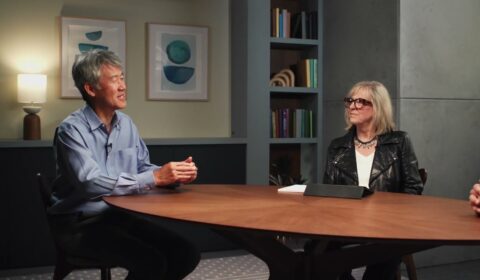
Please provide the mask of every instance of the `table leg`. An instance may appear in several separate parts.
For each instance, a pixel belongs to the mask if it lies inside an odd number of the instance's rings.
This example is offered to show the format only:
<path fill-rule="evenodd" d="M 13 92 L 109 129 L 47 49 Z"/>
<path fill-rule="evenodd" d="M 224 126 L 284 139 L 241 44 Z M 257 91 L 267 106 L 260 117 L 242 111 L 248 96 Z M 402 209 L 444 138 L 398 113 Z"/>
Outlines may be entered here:
<path fill-rule="evenodd" d="M 236 243 L 240 245 L 245 249 L 265 262 L 269 269 L 270 276 L 269 277 L 270 280 L 296 280 L 307 279 L 308 275 L 305 272 L 306 268 L 306 264 L 303 252 L 297 253 L 290 249 L 270 235 L 253 233 L 252 232 L 233 230 L 217 230 L 215 231 Z"/>
<path fill-rule="evenodd" d="M 291 280 L 312 279 L 333 280 L 337 279 L 339 275 L 348 270 L 376 263 L 382 262 L 389 259 L 398 258 L 404 255 L 413 253 L 433 248 L 438 246 L 417 244 L 371 243 L 357 244 L 346 246 L 331 250 L 328 247 L 330 240 L 326 239 L 316 241 L 315 248 L 306 252 L 295 252 L 274 238 L 274 236 L 264 233 L 256 233 L 248 231 L 217 229 L 215 231 L 236 243 L 265 262 L 269 269 L 270 275 L 269 280 Z"/>
<path fill-rule="evenodd" d="M 335 279 L 343 272 L 352 269 L 384 261 L 389 259 L 398 258 L 404 255 L 437 247 L 430 245 L 404 245 L 384 243 L 377 243 L 373 244 L 368 243 L 364 244 L 353 245 L 330 251 L 318 252 L 314 251 L 306 257 L 310 267 L 311 267 L 311 279 Z"/>

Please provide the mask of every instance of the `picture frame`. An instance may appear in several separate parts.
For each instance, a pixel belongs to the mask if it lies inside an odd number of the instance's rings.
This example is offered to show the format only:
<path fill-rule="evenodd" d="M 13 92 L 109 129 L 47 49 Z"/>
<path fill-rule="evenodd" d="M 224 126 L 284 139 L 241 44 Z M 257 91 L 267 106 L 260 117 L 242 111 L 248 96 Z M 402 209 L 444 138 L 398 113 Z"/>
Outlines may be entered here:
<path fill-rule="evenodd" d="M 117 54 L 121 60 L 124 69 L 126 69 L 126 42 L 125 21 L 110 20 L 86 18 L 61 17 L 61 98 L 81 98 L 81 94 L 75 86 L 71 72 L 76 56 L 86 51 L 97 48 L 110 50 Z"/>
<path fill-rule="evenodd" d="M 148 52 L 147 59 L 148 68 L 147 87 L 147 99 L 152 100 L 193 101 L 208 101 L 208 95 L 207 86 L 208 82 L 208 28 L 206 27 L 147 23 Z"/>

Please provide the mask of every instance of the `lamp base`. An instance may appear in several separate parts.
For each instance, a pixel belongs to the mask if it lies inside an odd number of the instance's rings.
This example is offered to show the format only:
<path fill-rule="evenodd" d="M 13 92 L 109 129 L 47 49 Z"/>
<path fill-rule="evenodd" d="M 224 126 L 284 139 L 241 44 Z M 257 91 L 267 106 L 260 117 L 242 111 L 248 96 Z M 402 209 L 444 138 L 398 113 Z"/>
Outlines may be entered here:
<path fill-rule="evenodd" d="M 23 128 L 23 139 L 26 140 L 40 140 L 41 138 L 41 132 L 40 117 L 34 113 L 29 113 L 24 117 Z"/>

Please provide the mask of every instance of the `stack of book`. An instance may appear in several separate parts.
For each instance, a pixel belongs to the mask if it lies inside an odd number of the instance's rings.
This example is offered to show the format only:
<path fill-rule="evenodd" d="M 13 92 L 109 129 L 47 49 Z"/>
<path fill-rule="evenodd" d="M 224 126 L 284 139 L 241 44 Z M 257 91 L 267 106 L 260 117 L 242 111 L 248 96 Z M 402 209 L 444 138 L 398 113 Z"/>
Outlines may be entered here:
<path fill-rule="evenodd" d="M 272 37 L 283 38 L 289 38 L 290 36 L 291 18 L 291 12 L 286 9 L 277 8 L 273 8 L 271 12 L 272 12 L 271 18 L 272 36 Z"/>
<path fill-rule="evenodd" d="M 318 29 L 318 24 L 317 11 L 308 12 L 304 11 L 293 13 L 286 9 L 277 7 L 271 9 L 271 36 L 278 38 L 290 38 L 313 39 L 317 39 Z"/>
<path fill-rule="evenodd" d="M 271 138 L 309 138 L 313 137 L 313 114 L 312 110 L 302 109 L 284 108 L 279 109 L 275 109 L 271 110 Z"/>

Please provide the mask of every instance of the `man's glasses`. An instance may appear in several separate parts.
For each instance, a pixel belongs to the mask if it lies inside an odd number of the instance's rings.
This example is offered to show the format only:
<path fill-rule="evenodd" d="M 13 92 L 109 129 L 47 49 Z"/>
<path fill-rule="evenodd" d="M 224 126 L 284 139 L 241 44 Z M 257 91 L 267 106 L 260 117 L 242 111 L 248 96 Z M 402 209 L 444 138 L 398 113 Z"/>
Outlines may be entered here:
<path fill-rule="evenodd" d="M 345 99 L 344 97 L 344 104 L 345 108 L 350 108 L 351 104 L 354 103 L 354 106 L 356 109 L 360 109 L 364 107 L 365 106 L 371 106 L 373 105 L 372 102 L 365 99 L 361 98 L 354 99 L 350 97 L 346 97 Z"/>

